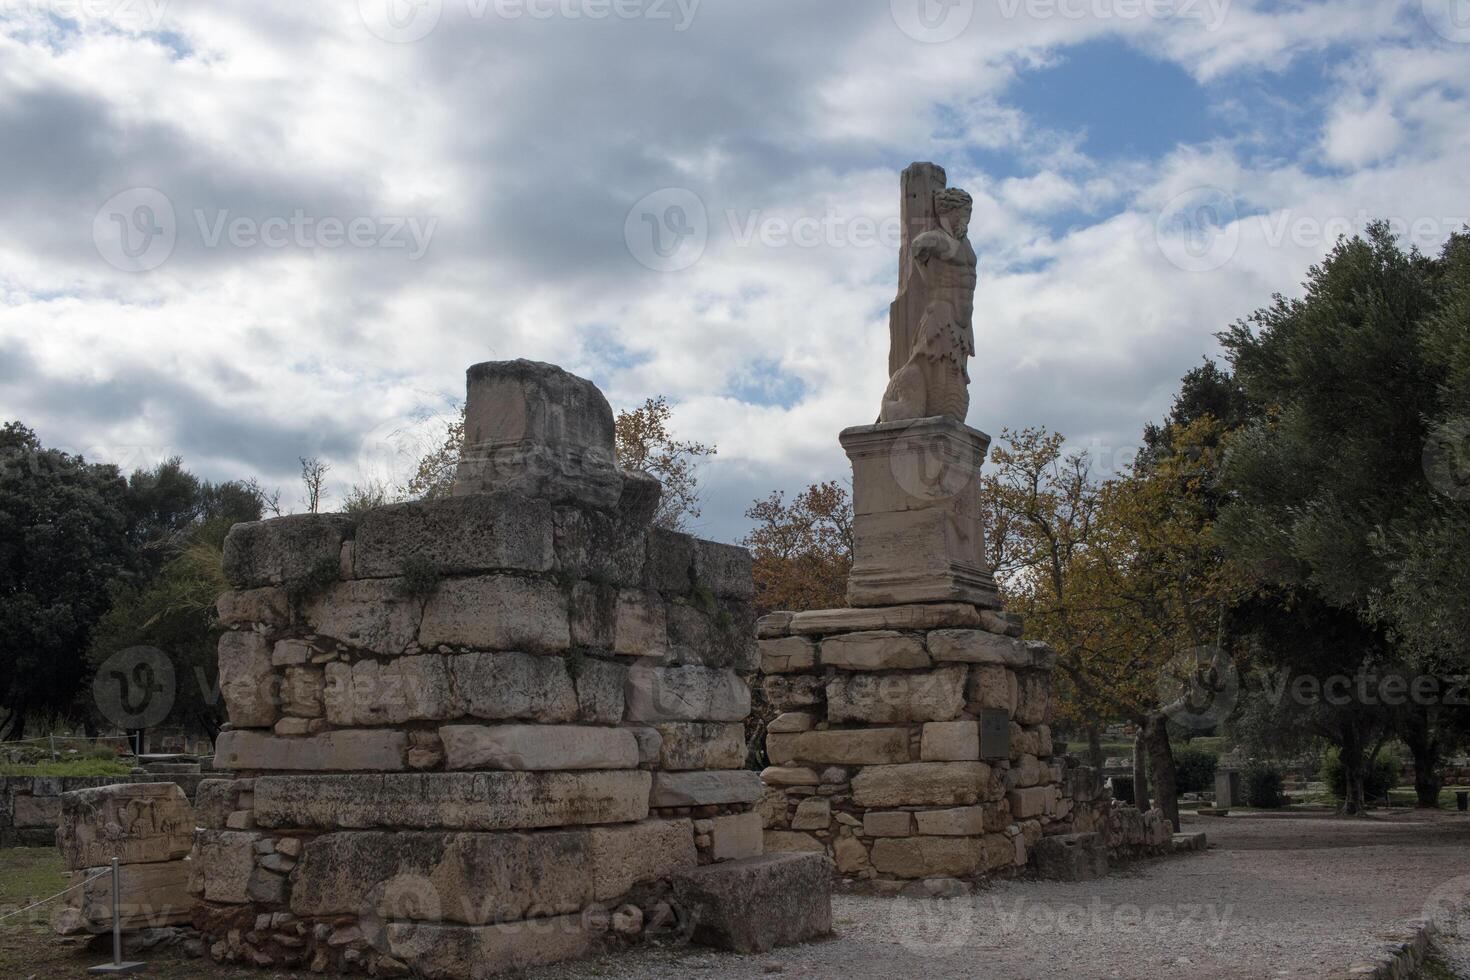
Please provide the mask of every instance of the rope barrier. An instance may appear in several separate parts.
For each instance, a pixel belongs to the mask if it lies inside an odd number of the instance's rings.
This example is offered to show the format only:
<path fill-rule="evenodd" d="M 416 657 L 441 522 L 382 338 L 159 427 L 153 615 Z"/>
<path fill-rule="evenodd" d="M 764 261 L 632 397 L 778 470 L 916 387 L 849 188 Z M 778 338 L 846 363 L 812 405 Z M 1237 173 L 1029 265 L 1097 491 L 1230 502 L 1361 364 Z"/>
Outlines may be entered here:
<path fill-rule="evenodd" d="M 39 907 L 48 903 L 90 883 L 101 878 L 110 877 L 113 872 L 109 870 L 90 877 L 72 885 L 49 897 L 33 904 L 4 915 L 0 915 L 0 922 L 7 919 Z"/>

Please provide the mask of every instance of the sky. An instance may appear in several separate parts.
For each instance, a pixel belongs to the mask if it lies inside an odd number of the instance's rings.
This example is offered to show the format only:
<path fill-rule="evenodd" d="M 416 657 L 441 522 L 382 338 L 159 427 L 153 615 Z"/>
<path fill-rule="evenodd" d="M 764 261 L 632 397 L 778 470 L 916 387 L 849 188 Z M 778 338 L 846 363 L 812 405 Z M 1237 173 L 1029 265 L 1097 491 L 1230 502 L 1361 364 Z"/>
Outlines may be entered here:
<path fill-rule="evenodd" d="M 20 419 L 49 444 L 130 469 L 174 456 L 210 479 L 256 478 L 299 507 L 298 457 L 327 460 L 333 502 L 362 480 L 398 481 L 464 393 L 464 369 L 477 361 L 523 357 L 556 363 L 599 384 L 616 409 L 667 396 L 677 435 L 719 447 L 701 473 L 704 511 L 692 529 L 719 540 L 738 540 L 752 499 L 850 475 L 837 432 L 874 421 L 886 381 L 887 311 L 897 279 L 899 172 L 912 161 L 936 161 L 976 199 L 971 234 L 980 257 L 970 424 L 992 435 L 1033 425 L 1060 431 L 1106 475 L 1127 468 L 1145 424 L 1166 414 L 1181 374 L 1219 350 L 1214 335 L 1280 293 L 1292 296 L 1338 235 L 1389 218 L 1405 243 L 1433 253 L 1470 215 L 1470 0 L 0 0 L 0 419 Z"/>

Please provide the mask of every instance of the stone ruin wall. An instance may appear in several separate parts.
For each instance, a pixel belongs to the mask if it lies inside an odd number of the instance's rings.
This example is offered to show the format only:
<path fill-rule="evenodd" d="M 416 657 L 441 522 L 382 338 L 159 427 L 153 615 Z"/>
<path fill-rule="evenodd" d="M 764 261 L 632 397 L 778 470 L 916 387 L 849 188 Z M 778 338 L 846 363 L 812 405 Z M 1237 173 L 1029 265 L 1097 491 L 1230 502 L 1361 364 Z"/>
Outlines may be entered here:
<path fill-rule="evenodd" d="M 889 892 L 917 879 L 973 879 L 1021 872 L 1047 837 L 1097 834 L 1089 843 L 1116 858 L 1162 852 L 1171 838 L 1161 812 L 1110 805 L 1095 771 L 1055 752 L 1049 723 L 1054 652 L 1043 643 L 1023 641 L 1017 617 L 961 602 L 769 614 L 758 623 L 763 692 L 778 716 L 767 726 L 762 812 L 766 851 L 822 851 L 834 861 L 839 876 Z M 979 717 L 989 709 L 1009 716 L 1005 755 L 983 757 Z"/>
<path fill-rule="evenodd" d="M 488 492 L 385 507 L 360 516 L 302 515 L 237 526 L 225 544 L 226 573 L 235 590 L 221 597 L 220 676 L 230 724 L 218 743 L 217 763 L 234 778 L 204 781 L 198 795 L 199 832 L 192 855 L 195 920 L 216 959 L 332 971 L 468 976 L 565 959 L 655 925 L 648 883 L 680 871 L 762 853 L 758 774 L 744 768 L 750 678 L 757 666 L 749 555 L 743 550 L 649 527 L 656 492 L 631 478 L 614 506 Z"/>

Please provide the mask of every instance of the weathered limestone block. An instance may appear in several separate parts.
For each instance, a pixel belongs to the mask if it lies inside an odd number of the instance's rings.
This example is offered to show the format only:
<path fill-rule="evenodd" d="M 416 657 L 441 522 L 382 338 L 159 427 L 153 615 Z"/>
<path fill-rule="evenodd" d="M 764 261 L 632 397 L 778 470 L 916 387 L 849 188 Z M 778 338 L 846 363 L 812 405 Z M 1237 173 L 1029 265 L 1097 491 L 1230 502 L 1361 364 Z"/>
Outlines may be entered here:
<path fill-rule="evenodd" d="M 1038 671 L 1027 671 L 1018 676 L 1019 696 L 1014 719 L 1022 725 L 1037 725 L 1047 721 L 1050 709 L 1050 683 L 1048 674 Z"/>
<path fill-rule="evenodd" d="M 880 838 L 872 845 L 871 860 L 874 868 L 880 872 L 902 878 L 957 877 L 972 876 L 985 870 L 985 857 L 981 840 L 970 837 L 941 837 L 916 836 L 903 838 Z"/>
<path fill-rule="evenodd" d="M 219 683 L 230 723 L 238 728 L 264 728 L 272 726 L 278 717 L 276 679 L 272 668 L 271 645 L 260 633 L 235 631 L 223 633 L 218 644 Z"/>
<path fill-rule="evenodd" d="M 255 820 L 264 827 L 465 829 L 490 831 L 638 821 L 647 817 L 652 777 L 647 771 L 590 771 L 586 772 L 501 772 L 401 774 L 388 775 L 262 776 L 254 781 Z"/>
<path fill-rule="evenodd" d="M 644 588 L 676 596 L 687 596 L 693 588 L 693 566 L 696 541 L 691 535 L 655 527 L 647 532 L 647 559 L 641 576 Z"/>
<path fill-rule="evenodd" d="M 791 829 L 797 831 L 828 830 L 832 815 L 830 802 L 827 797 L 814 796 L 803 799 L 798 805 L 792 818 Z"/>
<path fill-rule="evenodd" d="M 932 632 L 927 638 L 930 653 L 936 661 L 997 665 L 1015 667 L 1030 667 L 1032 660 L 1023 641 L 979 629 L 965 630 L 951 629 Z"/>
<path fill-rule="evenodd" d="M 62 812 L 62 802 L 60 797 L 38 796 L 19 794 L 13 797 L 13 826 L 20 829 L 45 828 L 57 828 L 61 820 Z"/>
<path fill-rule="evenodd" d="M 872 766 L 865 768 L 852 779 L 853 801 L 861 807 L 924 806 L 972 805 L 985 797 L 990 779 L 990 767 L 980 762 L 960 762 L 934 763 L 921 762 L 898 765 Z"/>
<path fill-rule="evenodd" d="M 310 600 L 306 608 L 306 619 L 316 632 L 349 646 L 358 647 L 385 656 L 402 655 L 417 639 L 420 617 L 420 603 L 402 597 L 396 580 L 343 581 Z"/>
<path fill-rule="evenodd" d="M 569 661 L 567 667 L 575 685 L 579 720 L 600 724 L 618 724 L 623 720 L 625 712 L 625 691 L 628 682 L 629 668 L 621 664 L 584 656 L 574 665 Z"/>
<path fill-rule="evenodd" d="M 570 595 L 569 610 L 569 624 L 571 644 L 575 649 L 607 651 L 614 647 L 618 599 L 618 590 L 610 584 L 580 580 L 573 584 Z"/>
<path fill-rule="evenodd" d="M 692 939 L 699 943 L 742 953 L 755 953 L 828 935 L 831 931 L 831 867 L 824 855 L 768 855 L 707 865 L 674 879 L 675 900 L 696 925 Z"/>
<path fill-rule="evenodd" d="M 594 828 L 589 831 L 588 856 L 591 870 L 593 899 L 607 901 L 623 896 L 636 884 L 672 876 L 696 867 L 697 861 L 692 822 L 686 819 L 664 820 L 655 819 L 620 827 Z"/>
<path fill-rule="evenodd" d="M 950 809 L 917 811 L 914 815 L 917 823 L 918 834 L 928 836 L 981 836 L 986 830 L 986 809 L 983 805 Z"/>
<path fill-rule="evenodd" d="M 592 876 L 586 831 L 531 833 L 354 832 L 328 834 L 305 843 L 291 897 L 290 910 L 298 916 L 373 915 L 385 920 L 406 919 L 478 925 L 525 918 L 528 914 L 553 915 L 580 911 L 592 898 Z"/>
<path fill-rule="evenodd" d="M 992 871 L 1009 868 L 1016 865 L 1025 863 L 1024 848 L 1029 845 L 1026 838 L 1013 839 L 1005 834 L 988 834 L 981 839 L 985 863 L 985 870 Z"/>
<path fill-rule="evenodd" d="M 761 781 L 768 786 L 786 787 L 791 786 L 818 786 L 821 781 L 820 775 L 814 768 L 804 767 L 770 766 L 760 772 Z"/>
<path fill-rule="evenodd" d="M 244 904 L 252 901 L 252 895 L 260 891 L 258 879 L 261 874 L 255 863 L 256 845 L 263 837 L 257 833 L 227 830 L 223 831 L 200 831 L 196 847 L 189 863 L 194 877 L 191 889 L 207 901 L 231 904 Z"/>
<path fill-rule="evenodd" d="M 971 668 L 966 690 L 967 701 L 976 708 L 1004 710 L 1014 715 L 1017 706 L 1018 684 L 1016 672 L 999 665 L 977 665 Z"/>
<path fill-rule="evenodd" d="M 302 514 L 234 525 L 224 542 L 222 558 L 225 577 L 238 589 L 248 589 L 309 579 L 329 564 L 334 570 L 338 567 L 343 541 L 352 535 L 353 520 L 342 515 L 320 514 Z"/>
<path fill-rule="evenodd" d="M 861 729 L 812 731 L 795 734 L 767 734 L 766 744 L 768 756 L 774 765 L 784 766 L 795 762 L 844 765 L 869 765 L 909 762 L 909 729 L 899 727 Z"/>
<path fill-rule="evenodd" d="M 315 652 L 311 645 L 304 640 L 296 639 L 287 639 L 276 642 L 272 649 L 272 664 L 276 667 L 297 666 L 309 664 Z"/>
<path fill-rule="evenodd" d="M 957 627 L 980 626 L 981 611 L 969 603 L 926 603 L 921 604 L 858 608 L 845 608 L 799 612 L 792 615 L 786 627 L 794 635 L 832 634 L 876 630 L 909 630 L 918 631 Z"/>
<path fill-rule="evenodd" d="M 1024 754 L 1019 759 L 1014 761 L 1006 776 L 1007 788 L 1022 788 L 1035 786 L 1043 782 L 1049 774 L 1046 767 L 1042 765 L 1034 755 Z"/>
<path fill-rule="evenodd" d="M 577 914 L 481 926 L 464 926 L 411 922 L 388 922 L 384 928 L 389 953 L 420 976 L 436 980 L 454 980 L 467 977 L 485 977 L 547 965 L 584 956 L 591 951 L 596 936 L 583 915 Z"/>
<path fill-rule="evenodd" d="M 447 768 L 451 770 L 480 769 L 529 771 L 634 769 L 639 765 L 637 740 L 629 730 L 565 725 L 456 725 L 440 727 L 439 733 L 443 743 Z"/>
<path fill-rule="evenodd" d="M 783 712 L 771 721 L 767 726 L 767 733 L 788 734 L 809 731 L 813 728 L 816 720 L 814 714 L 807 712 Z"/>
<path fill-rule="evenodd" d="M 743 723 L 665 722 L 655 726 L 662 738 L 658 767 L 664 770 L 734 769 L 744 765 L 746 750 Z"/>
<path fill-rule="evenodd" d="M 617 655 L 645 657 L 664 657 L 668 651 L 668 630 L 665 603 L 657 593 L 631 589 L 618 590 L 615 609 L 613 650 Z"/>
<path fill-rule="evenodd" d="M 752 574 L 752 556 L 746 548 L 696 538 L 694 549 L 692 568 L 694 580 L 697 584 L 710 590 L 715 596 L 743 599 L 751 599 L 754 595 L 754 586 Z"/>
<path fill-rule="evenodd" d="M 794 613 L 787 611 L 776 611 L 760 617 L 757 623 L 757 639 L 773 639 L 789 635 L 789 629 Z"/>
<path fill-rule="evenodd" d="M 626 692 L 626 719 L 635 722 L 684 721 L 742 721 L 750 711 L 750 689 L 734 671 L 693 666 L 657 667 L 636 664 L 629 670 Z"/>
<path fill-rule="evenodd" d="M 826 845 L 810 833 L 784 830 L 766 830 L 763 835 L 763 853 L 768 854 L 778 854 L 803 853 L 826 854 Z"/>
<path fill-rule="evenodd" d="M 248 780 L 220 779 L 205 779 L 200 782 L 195 790 L 194 805 L 195 823 L 200 827 L 208 829 L 223 829 L 229 813 L 237 808 L 235 802 L 242 783 L 248 786 Z"/>
<path fill-rule="evenodd" d="M 187 923 L 191 919 L 193 899 L 188 890 L 190 862 L 179 860 L 154 863 L 121 865 L 118 872 L 119 911 L 122 929 L 128 932 Z M 111 930 L 113 921 L 112 879 L 110 874 L 95 878 L 110 870 L 110 866 L 74 869 L 68 877 L 73 890 L 67 892 L 53 919 L 53 926 L 62 936 L 83 932 L 100 933 Z"/>
<path fill-rule="evenodd" d="M 426 603 L 419 635 L 424 647 L 443 645 L 470 647 L 483 650 L 511 650 L 537 652 L 560 652 L 570 647 L 570 630 L 567 598 L 553 582 L 503 575 L 493 575 L 444 581 Z"/>
<path fill-rule="evenodd" d="M 405 768 L 408 737 L 406 732 L 387 730 L 340 730 L 302 738 L 283 738 L 247 730 L 233 730 L 219 734 L 216 744 L 215 764 L 218 768 L 238 770 L 333 771 L 396 771 Z"/>
<path fill-rule="evenodd" d="M 306 719 L 323 717 L 323 670 L 319 667 L 293 666 L 286 668 L 279 688 L 282 714 L 294 718 Z"/>
<path fill-rule="evenodd" d="M 361 517 L 355 536 L 355 574 L 360 578 L 392 578 L 402 575 L 406 563 L 425 562 L 443 575 L 473 574 L 504 569 L 531 572 L 551 571 L 554 563 L 552 510 L 550 502 L 507 492 L 407 502 L 373 509 Z"/>
<path fill-rule="evenodd" d="M 653 774 L 652 796 L 649 805 L 655 808 L 752 803 L 759 799 L 762 785 L 759 774 L 749 770 L 731 770 L 727 771 L 681 772 L 658 772 Z"/>
<path fill-rule="evenodd" d="M 701 599 L 691 600 L 677 599 L 667 603 L 668 662 L 675 664 L 694 664 L 707 667 L 728 668 L 750 672 L 758 667 L 759 654 L 753 635 L 754 612 L 747 602 L 732 600 L 716 600 L 714 606 Z"/>
<path fill-rule="evenodd" d="M 922 727 L 920 759 L 924 761 L 970 761 L 979 759 L 979 727 L 976 721 L 955 721 L 951 722 L 929 722 Z"/>
<path fill-rule="evenodd" d="M 115 856 L 123 864 L 171 861 L 183 858 L 190 853 L 195 822 L 194 811 L 180 786 L 170 783 L 132 783 L 70 791 L 59 796 L 60 818 L 55 839 L 66 867 L 71 870 L 108 865 Z"/>
<path fill-rule="evenodd" d="M 921 668 L 929 667 L 931 662 L 923 642 L 917 635 L 884 630 L 830 636 L 821 641 L 821 662 L 824 667 L 861 671 Z"/>
<path fill-rule="evenodd" d="M 1006 794 L 1013 815 L 1018 820 L 1046 815 L 1055 804 L 1057 797 L 1055 786 L 1038 786 L 1011 790 Z"/>
<path fill-rule="evenodd" d="M 491 720 L 522 719 L 544 722 L 562 722 L 576 720 L 578 712 L 577 692 L 563 658 L 512 652 L 467 654 L 451 657 L 448 661 L 455 691 L 470 715 Z"/>
<path fill-rule="evenodd" d="M 632 732 L 638 744 L 640 765 L 649 766 L 657 763 L 662 749 L 662 737 L 658 730 L 651 726 L 642 726 L 627 729 Z"/>
<path fill-rule="evenodd" d="M 817 657 L 816 645 L 810 640 L 802 637 L 784 637 L 758 641 L 761 661 L 761 671 L 766 674 L 798 673 L 815 669 Z"/>
<path fill-rule="evenodd" d="M 272 627 L 283 627 L 289 623 L 290 615 L 289 601 L 285 591 L 277 586 L 239 591 L 229 591 L 222 594 L 215 604 L 221 627 L 249 626 L 257 623 Z"/>
<path fill-rule="evenodd" d="M 327 719 L 334 725 L 394 725 L 414 721 L 434 721 L 452 719 L 464 713 L 464 706 L 454 691 L 447 659 L 438 654 L 399 657 L 385 662 L 365 660 L 349 665 L 339 662 L 326 664 L 324 698 Z"/>
<path fill-rule="evenodd" d="M 1085 881 L 1105 877 L 1108 870 L 1107 845 L 1101 834 L 1094 833 L 1043 836 L 1032 850 L 1038 877 L 1046 880 L 1069 881 Z"/>
<path fill-rule="evenodd" d="M 913 814 L 908 811 L 868 811 L 863 814 L 863 832 L 866 836 L 879 837 L 910 837 L 914 831 Z"/>
<path fill-rule="evenodd" d="M 760 813 L 751 812 L 714 817 L 712 822 L 711 837 L 711 857 L 717 861 L 734 860 L 758 856 L 763 852 L 763 822 Z"/>
<path fill-rule="evenodd" d="M 826 687 L 829 720 L 834 723 L 845 722 L 886 723 L 920 721 L 945 721 L 958 717 L 964 706 L 965 667 L 955 666 L 921 673 L 876 675 L 870 674 L 838 675 L 828 680 Z"/>
<path fill-rule="evenodd" d="M 823 677 L 811 675 L 775 675 L 762 677 L 761 682 L 767 701 L 779 711 L 786 712 L 822 704 L 825 700 L 825 683 Z"/>

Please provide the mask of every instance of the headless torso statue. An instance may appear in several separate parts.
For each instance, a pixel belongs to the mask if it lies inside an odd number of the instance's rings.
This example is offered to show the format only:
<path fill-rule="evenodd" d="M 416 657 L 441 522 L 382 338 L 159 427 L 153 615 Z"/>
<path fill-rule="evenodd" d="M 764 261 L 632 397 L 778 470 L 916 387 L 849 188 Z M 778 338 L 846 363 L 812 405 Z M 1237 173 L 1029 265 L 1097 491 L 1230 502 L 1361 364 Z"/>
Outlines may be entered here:
<path fill-rule="evenodd" d="M 968 359 L 974 355 L 973 309 L 977 275 L 977 256 L 967 236 L 973 205 L 971 195 L 957 188 L 944 188 L 933 195 L 933 212 L 938 226 L 922 231 L 910 242 L 908 288 L 922 290 L 922 313 L 916 330 L 906 330 L 901 323 L 893 325 L 891 341 L 899 352 L 907 344 L 907 357 L 892 377 L 883 398 L 879 422 L 941 416 L 964 422 L 968 409 Z"/>

